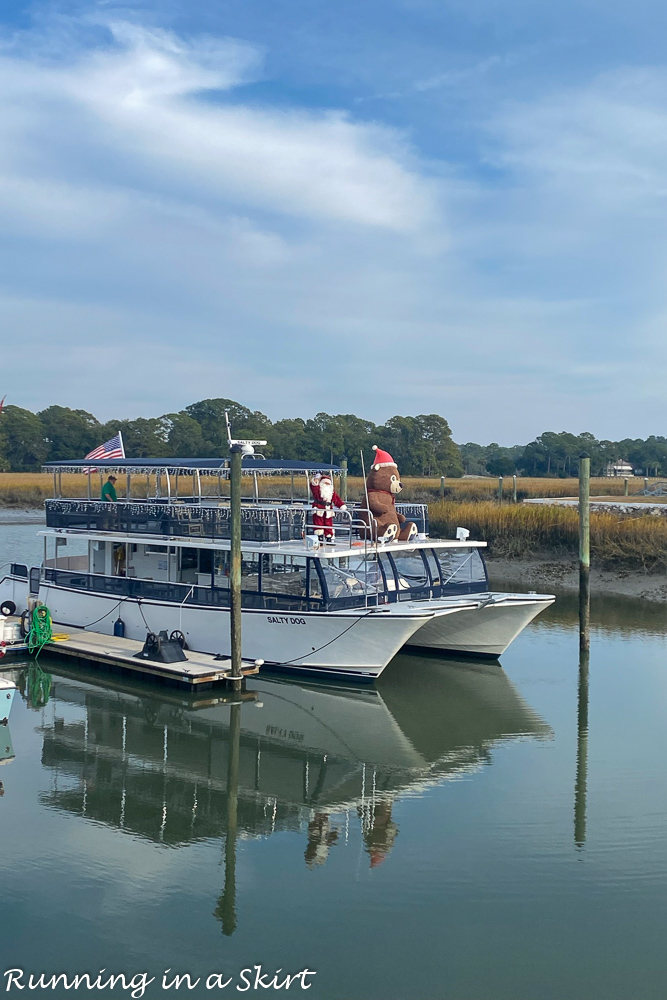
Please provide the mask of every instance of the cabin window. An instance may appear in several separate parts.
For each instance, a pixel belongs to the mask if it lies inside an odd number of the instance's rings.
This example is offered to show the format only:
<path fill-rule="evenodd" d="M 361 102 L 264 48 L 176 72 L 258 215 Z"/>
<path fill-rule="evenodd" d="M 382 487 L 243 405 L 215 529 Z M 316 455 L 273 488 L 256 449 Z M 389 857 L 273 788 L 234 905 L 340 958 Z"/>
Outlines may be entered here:
<path fill-rule="evenodd" d="M 424 557 L 425 557 L 431 574 L 432 584 L 435 587 L 439 586 L 441 577 L 440 566 L 436 555 L 433 550 L 423 550 Z"/>
<path fill-rule="evenodd" d="M 112 554 L 112 575 L 117 576 L 126 576 L 126 572 L 127 568 L 126 563 L 126 547 L 124 543 L 113 543 Z"/>
<path fill-rule="evenodd" d="M 210 587 L 213 568 L 213 550 L 184 547 L 180 549 L 180 581 L 184 583 L 195 584 L 206 587 Z"/>
<path fill-rule="evenodd" d="M 475 548 L 453 548 L 449 549 L 438 549 L 437 553 L 442 572 L 442 586 L 449 591 L 467 593 L 484 591 L 487 587 L 485 565 L 479 550 Z"/>
<path fill-rule="evenodd" d="M 400 592 L 427 589 L 430 585 L 427 570 L 420 549 L 404 550 L 391 553 L 391 558 L 396 568 L 399 590 Z M 410 599 L 411 594 L 401 593 L 401 599 Z"/>
<path fill-rule="evenodd" d="M 396 592 L 396 581 L 394 568 L 386 553 L 380 553 L 379 558 L 385 575 L 387 592 Z"/>
<path fill-rule="evenodd" d="M 318 600 L 322 600 L 323 598 L 322 587 L 317 568 L 316 560 L 310 559 L 309 576 L 309 595 L 311 599 Z"/>
<path fill-rule="evenodd" d="M 92 549 L 92 569 L 93 573 L 103 575 L 105 572 L 106 546 L 106 542 L 103 541 L 93 542 Z"/>
<path fill-rule="evenodd" d="M 320 566 L 325 578 L 329 597 L 332 600 L 343 598 L 358 597 L 367 594 L 376 595 L 379 589 L 383 589 L 383 583 L 379 567 L 376 561 L 372 559 L 365 560 L 362 555 L 352 557 L 342 557 L 330 560 L 321 559 Z"/>
<path fill-rule="evenodd" d="M 241 576 L 241 584 L 242 590 L 251 591 L 258 591 L 259 587 L 259 554 L 242 553 Z"/>
<path fill-rule="evenodd" d="M 198 550 L 194 548 L 182 548 L 180 558 L 180 578 L 181 582 L 190 584 L 197 583 L 198 559 Z"/>
<path fill-rule="evenodd" d="M 262 592 L 267 595 L 278 594 L 299 597 L 307 597 L 307 563 L 304 556 L 276 555 L 262 555 Z"/>
<path fill-rule="evenodd" d="M 213 553 L 213 586 L 218 588 L 229 589 L 230 567 L 230 552 L 215 550 Z"/>

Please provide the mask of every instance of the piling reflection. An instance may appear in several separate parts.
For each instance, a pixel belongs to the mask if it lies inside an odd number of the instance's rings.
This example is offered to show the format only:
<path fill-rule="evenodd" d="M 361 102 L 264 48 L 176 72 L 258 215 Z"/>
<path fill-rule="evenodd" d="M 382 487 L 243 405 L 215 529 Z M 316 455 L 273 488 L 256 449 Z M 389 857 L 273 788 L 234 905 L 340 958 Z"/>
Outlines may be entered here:
<path fill-rule="evenodd" d="M 576 771 L 574 809 L 574 838 L 576 847 L 580 850 L 584 848 L 586 836 L 587 779 L 588 755 L 588 715 L 589 693 L 589 651 L 580 652 L 578 683 L 577 743 Z"/>
<path fill-rule="evenodd" d="M 399 658 L 376 689 L 350 689 L 259 678 L 235 705 L 210 694 L 194 702 L 178 695 L 149 696 L 145 687 L 124 682 L 99 688 L 90 682 L 90 674 L 55 674 L 49 704 L 42 714 L 43 764 L 50 774 L 50 788 L 41 795 L 47 806 L 112 826 L 166 847 L 179 848 L 198 839 L 224 837 L 225 882 L 214 913 L 228 936 L 236 927 L 236 840 L 270 835 L 277 830 L 299 833 L 305 863 L 310 869 L 325 864 L 330 852 L 347 842 L 353 825 L 359 825 L 370 868 L 387 859 L 400 831 L 391 813 L 397 795 L 418 791 L 490 762 L 493 744 L 520 736 L 549 738 L 552 730 L 529 708 L 497 664 L 486 666 L 406 655 Z"/>

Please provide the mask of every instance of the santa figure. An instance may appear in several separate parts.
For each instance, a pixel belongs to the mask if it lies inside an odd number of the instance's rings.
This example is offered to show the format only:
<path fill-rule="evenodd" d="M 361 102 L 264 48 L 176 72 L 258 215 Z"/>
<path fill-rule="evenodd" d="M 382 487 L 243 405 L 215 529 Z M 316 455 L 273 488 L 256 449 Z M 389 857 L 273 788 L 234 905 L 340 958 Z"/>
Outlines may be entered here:
<path fill-rule="evenodd" d="M 329 475 L 316 473 L 312 478 L 310 484 L 312 499 L 314 532 L 320 542 L 334 544 L 333 517 L 335 507 L 343 511 L 347 510 L 346 505 L 339 495 L 335 492 L 332 479 Z"/>

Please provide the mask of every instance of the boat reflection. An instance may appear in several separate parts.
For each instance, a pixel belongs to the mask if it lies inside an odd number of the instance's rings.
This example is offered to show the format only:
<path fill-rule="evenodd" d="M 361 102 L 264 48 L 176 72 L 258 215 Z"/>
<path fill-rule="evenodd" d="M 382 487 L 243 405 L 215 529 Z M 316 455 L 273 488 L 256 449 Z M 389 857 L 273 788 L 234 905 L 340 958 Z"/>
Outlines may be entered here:
<path fill-rule="evenodd" d="M 0 766 L 11 762 L 14 758 L 14 753 L 10 728 L 8 724 L 0 725 Z M 4 795 L 4 788 L 0 780 L 0 795 Z"/>
<path fill-rule="evenodd" d="M 393 665 L 376 689 L 361 690 L 256 678 L 238 711 L 238 830 L 247 837 L 268 835 L 279 829 L 306 833 L 305 860 L 310 867 L 322 863 L 353 817 L 359 819 L 371 862 L 376 865 L 390 850 L 398 831 L 391 817 L 391 803 L 398 793 L 414 792 L 489 762 L 492 744 L 518 736 L 550 737 L 551 730 L 525 703 L 498 664 L 480 666 L 406 655 Z M 160 695 L 137 684 L 105 680 L 104 688 L 90 682 L 90 675 L 70 670 L 65 677 L 59 664 L 51 686 L 49 706 L 44 714 L 42 763 L 51 773 L 51 789 L 43 794 L 43 803 L 166 845 L 179 846 L 198 839 L 220 836 L 227 828 L 231 705 L 213 694 L 194 701 L 178 694 Z"/>

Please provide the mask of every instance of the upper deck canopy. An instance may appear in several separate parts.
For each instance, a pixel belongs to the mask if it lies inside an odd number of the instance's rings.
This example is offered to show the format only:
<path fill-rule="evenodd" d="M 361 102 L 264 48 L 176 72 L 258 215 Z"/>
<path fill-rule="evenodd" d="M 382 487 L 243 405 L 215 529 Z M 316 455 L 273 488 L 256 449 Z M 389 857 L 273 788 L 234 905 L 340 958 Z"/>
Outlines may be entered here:
<path fill-rule="evenodd" d="M 90 468 L 110 472 L 151 475 L 161 474 L 176 475 L 229 476 L 230 458 L 129 458 L 106 461 L 97 459 L 93 460 L 66 460 L 46 463 L 43 467 L 44 472 L 81 473 Z M 341 473 L 340 467 L 327 463 L 315 462 L 301 462 L 275 458 L 266 459 L 256 456 L 242 458 L 242 473 L 248 475 L 274 475 L 298 473 L 305 474 L 320 472 Z"/>

